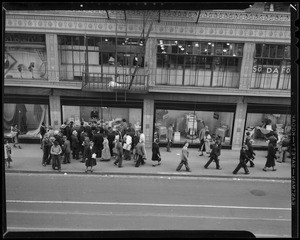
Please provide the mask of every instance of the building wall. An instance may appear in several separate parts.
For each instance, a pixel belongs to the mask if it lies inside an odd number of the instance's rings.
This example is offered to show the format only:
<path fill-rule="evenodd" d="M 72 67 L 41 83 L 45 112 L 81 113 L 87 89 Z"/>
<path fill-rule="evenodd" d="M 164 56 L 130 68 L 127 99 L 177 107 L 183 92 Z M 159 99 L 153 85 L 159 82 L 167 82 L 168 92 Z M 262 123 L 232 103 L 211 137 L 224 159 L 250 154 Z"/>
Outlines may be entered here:
<path fill-rule="evenodd" d="M 146 47 L 145 60 L 146 71 L 149 75 L 149 95 L 156 95 L 158 99 L 161 93 L 174 94 L 174 98 L 179 95 L 184 99 L 187 93 L 191 94 L 209 96 L 210 101 L 214 102 L 214 96 L 234 96 L 238 98 L 234 122 L 234 128 L 232 140 L 232 148 L 239 148 L 242 142 L 247 108 L 247 103 L 243 102 L 242 96 L 253 96 L 257 98 L 257 104 L 261 96 L 286 99 L 290 97 L 290 91 L 255 89 L 251 89 L 251 76 L 255 43 L 270 43 L 289 44 L 291 39 L 290 28 L 290 13 L 274 13 L 270 12 L 252 13 L 240 11 L 222 11 L 201 11 L 200 16 L 198 11 L 163 11 L 158 22 L 157 12 L 149 12 L 149 19 L 154 21 Z M 200 88 L 180 86 L 160 86 L 155 84 L 159 70 L 156 66 L 156 52 L 157 42 L 159 38 L 190 40 L 210 40 L 244 42 L 244 49 L 238 89 Z M 105 36 L 115 36 L 116 32 L 124 36 L 124 30 L 120 21 L 116 24 L 116 15 L 111 11 L 111 19 L 105 19 L 105 15 L 93 12 L 87 14 L 83 12 L 78 13 L 74 12 L 54 11 L 41 12 L 19 11 L 7 11 L 5 26 L 7 32 L 32 33 L 39 33 L 46 34 L 46 46 L 48 77 L 48 81 L 33 80 L 23 81 L 19 79 L 5 79 L 5 86 L 12 86 L 20 88 L 27 86 L 47 88 L 76 89 L 81 89 L 81 82 L 60 82 L 59 58 L 57 34 Z M 146 136 L 146 142 L 148 146 L 153 142 L 154 99 L 145 95 L 143 114 L 143 129 Z M 126 35 L 134 37 L 140 37 L 142 26 L 142 19 L 138 12 L 130 11 L 127 16 L 127 21 L 122 21 L 128 25 Z M 56 129 L 61 123 L 60 96 L 49 96 L 51 123 Z M 146 31 L 150 24 L 150 20 L 146 25 Z M 135 113 L 131 112 L 129 118 Z"/>

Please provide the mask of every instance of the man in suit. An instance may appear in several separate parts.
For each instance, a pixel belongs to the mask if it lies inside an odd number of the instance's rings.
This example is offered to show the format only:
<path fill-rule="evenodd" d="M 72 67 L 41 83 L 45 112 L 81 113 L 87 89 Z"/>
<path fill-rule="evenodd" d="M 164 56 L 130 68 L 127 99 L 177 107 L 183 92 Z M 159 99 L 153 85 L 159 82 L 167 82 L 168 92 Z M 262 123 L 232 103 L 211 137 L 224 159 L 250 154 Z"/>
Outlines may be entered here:
<path fill-rule="evenodd" d="M 219 158 L 218 158 L 220 155 L 221 147 L 221 143 L 219 138 L 217 138 L 215 143 L 212 148 L 212 150 L 210 154 L 210 158 L 206 164 L 205 163 L 204 168 L 206 168 L 206 170 L 213 160 L 216 164 L 216 169 L 220 170 L 222 169 L 219 164 Z"/>
<path fill-rule="evenodd" d="M 241 169 L 239 168 L 243 168 L 245 172 L 245 174 L 249 174 L 249 171 L 246 164 L 246 161 L 250 159 L 249 158 L 247 155 L 246 151 L 248 150 L 248 146 L 245 144 L 244 143 L 240 151 L 239 163 L 235 169 L 234 168 L 233 174 L 237 174 L 237 172 Z"/>

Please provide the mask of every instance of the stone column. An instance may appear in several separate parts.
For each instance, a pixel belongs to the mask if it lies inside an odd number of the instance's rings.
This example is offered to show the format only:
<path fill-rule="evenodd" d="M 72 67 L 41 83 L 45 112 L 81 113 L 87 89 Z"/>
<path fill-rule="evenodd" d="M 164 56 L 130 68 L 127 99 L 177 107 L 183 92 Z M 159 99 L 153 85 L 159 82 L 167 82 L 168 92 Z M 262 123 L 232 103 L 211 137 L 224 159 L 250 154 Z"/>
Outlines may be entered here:
<path fill-rule="evenodd" d="M 240 100 L 237 104 L 236 108 L 236 112 L 234 122 L 233 140 L 232 143 L 232 150 L 238 150 L 241 148 L 243 139 L 246 118 L 247 107 L 247 103 L 243 103 L 243 98 L 242 96 Z"/>
<path fill-rule="evenodd" d="M 58 47 L 57 34 L 46 34 L 46 43 L 47 61 L 48 81 L 56 82 L 59 81 L 59 64 L 58 59 L 59 61 L 58 52 Z"/>
<path fill-rule="evenodd" d="M 61 122 L 61 105 L 60 96 L 49 95 L 49 100 L 50 112 L 51 126 L 52 126 L 54 130 L 59 130 L 60 127 L 62 123 Z"/>
<path fill-rule="evenodd" d="M 154 100 L 152 99 L 144 99 L 143 112 L 143 132 L 145 135 L 146 142 L 145 144 L 147 148 L 148 148 L 152 147 L 153 137 L 153 129 L 154 121 L 153 123 L 154 117 Z"/>
<path fill-rule="evenodd" d="M 149 74 L 148 85 L 150 86 L 154 86 L 155 84 L 156 65 L 157 43 L 157 39 L 155 38 L 149 38 L 147 41 L 146 45 L 145 60 L 146 73 Z"/>
<path fill-rule="evenodd" d="M 255 48 L 255 43 L 246 42 L 244 45 L 243 53 L 243 57 L 242 61 L 240 78 L 239 89 L 241 89 L 245 90 L 246 89 L 250 89 L 251 79 L 253 63 Z"/>

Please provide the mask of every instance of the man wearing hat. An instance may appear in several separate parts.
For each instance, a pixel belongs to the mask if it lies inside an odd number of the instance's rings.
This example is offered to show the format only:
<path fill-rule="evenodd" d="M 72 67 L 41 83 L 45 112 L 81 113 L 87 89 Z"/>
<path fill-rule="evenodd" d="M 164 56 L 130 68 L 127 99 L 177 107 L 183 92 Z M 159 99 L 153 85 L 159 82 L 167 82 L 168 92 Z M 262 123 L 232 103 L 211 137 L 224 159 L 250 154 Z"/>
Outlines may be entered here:
<path fill-rule="evenodd" d="M 248 157 L 246 152 L 248 148 L 246 144 L 243 144 L 242 149 L 241 147 L 240 154 L 239 163 L 235 169 L 234 168 L 233 174 L 237 174 L 237 172 L 241 169 L 239 168 L 243 168 L 245 172 L 245 174 L 249 174 L 249 171 L 246 164 L 246 160 L 249 160 L 249 157 Z"/>

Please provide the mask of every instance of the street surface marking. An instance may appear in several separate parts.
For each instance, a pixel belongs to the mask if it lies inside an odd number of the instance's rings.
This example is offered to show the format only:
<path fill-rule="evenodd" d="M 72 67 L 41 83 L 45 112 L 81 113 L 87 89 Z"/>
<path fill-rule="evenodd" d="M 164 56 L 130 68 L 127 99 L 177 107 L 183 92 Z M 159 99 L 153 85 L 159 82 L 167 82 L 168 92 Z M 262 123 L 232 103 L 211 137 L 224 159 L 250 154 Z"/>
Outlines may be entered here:
<path fill-rule="evenodd" d="M 270 210 L 278 210 L 291 211 L 291 208 L 281 208 L 263 207 L 259 207 L 239 206 L 225 206 L 207 205 L 203 205 L 183 204 L 168 204 L 148 203 L 128 203 L 108 202 L 88 202 L 68 201 L 45 201 L 17 200 L 8 200 L 5 202 L 10 203 L 22 203 L 49 204 L 73 204 L 94 205 L 108 205 L 139 206 L 147 206 L 168 207 L 189 207 L 210 208 L 218 208 L 239 209 L 249 209 Z"/>
<path fill-rule="evenodd" d="M 264 218 L 254 218 L 232 217 L 224 217 L 216 216 L 218 217 L 210 216 L 188 215 L 165 214 L 157 214 L 147 213 L 146 215 L 143 213 L 139 214 L 125 213 L 114 213 L 110 212 L 102 213 L 90 212 L 86 213 L 80 212 L 73 212 L 61 211 L 57 212 L 51 211 L 26 211 L 28 210 L 21 211 L 9 210 L 8 213 L 29 214 L 43 214 L 64 215 L 76 215 L 97 216 L 118 216 L 139 217 L 168 217 L 175 218 L 173 217 L 180 218 L 189 218 L 208 219 L 229 220 L 241 220 L 270 221 L 291 222 L 291 219 L 286 219 Z"/>

